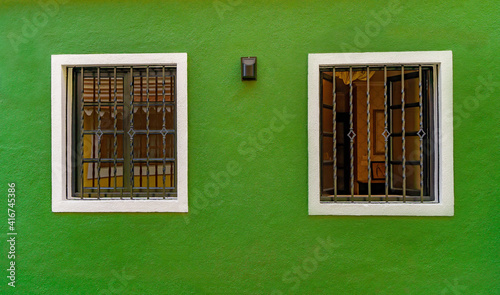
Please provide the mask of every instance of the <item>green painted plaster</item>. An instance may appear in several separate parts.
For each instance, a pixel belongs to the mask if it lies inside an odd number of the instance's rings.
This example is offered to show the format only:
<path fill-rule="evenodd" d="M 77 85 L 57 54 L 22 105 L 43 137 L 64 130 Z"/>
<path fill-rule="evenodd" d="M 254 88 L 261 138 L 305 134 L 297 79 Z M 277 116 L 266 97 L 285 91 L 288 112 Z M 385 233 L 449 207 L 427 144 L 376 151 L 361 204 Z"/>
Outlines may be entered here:
<path fill-rule="evenodd" d="M 190 1 L 62 1 L 48 12 L 35 1 L 0 1 L 0 192 L 0 235 L 7 232 L 7 182 L 15 182 L 17 190 L 17 294 L 499 294 L 499 168 L 499 27 L 500 11 L 497 1 L 402 1 L 391 6 L 390 2 L 370 1 Z M 406 51 L 410 50 L 452 50 L 454 55 L 455 161 L 455 217 L 315 217 L 307 215 L 307 53 L 358 51 Z M 55 214 L 51 212 L 50 81 L 50 54 L 97 53 L 142 53 L 147 52 L 188 52 L 190 214 Z M 240 81 L 240 56 L 258 56 L 258 80 L 253 82 Z M 294 116 L 281 130 L 252 146 L 253 139 L 284 111 Z M 15 288 L 7 287 L 8 245 L 2 238 L 0 257 L 0 294 L 11 294 Z M 238 167 L 229 179 L 217 182 L 212 175 L 228 172 L 227 164 Z M 318 249 L 329 239 L 335 246 Z"/>

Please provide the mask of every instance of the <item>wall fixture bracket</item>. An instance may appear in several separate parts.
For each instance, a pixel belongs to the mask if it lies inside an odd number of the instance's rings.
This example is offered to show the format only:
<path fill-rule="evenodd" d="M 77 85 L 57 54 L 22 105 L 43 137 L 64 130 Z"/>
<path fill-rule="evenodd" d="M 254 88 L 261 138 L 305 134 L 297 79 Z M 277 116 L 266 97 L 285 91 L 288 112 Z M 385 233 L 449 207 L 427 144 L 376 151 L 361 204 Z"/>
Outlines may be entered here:
<path fill-rule="evenodd" d="M 257 57 L 242 57 L 241 60 L 241 74 L 242 80 L 256 80 L 256 69 Z"/>

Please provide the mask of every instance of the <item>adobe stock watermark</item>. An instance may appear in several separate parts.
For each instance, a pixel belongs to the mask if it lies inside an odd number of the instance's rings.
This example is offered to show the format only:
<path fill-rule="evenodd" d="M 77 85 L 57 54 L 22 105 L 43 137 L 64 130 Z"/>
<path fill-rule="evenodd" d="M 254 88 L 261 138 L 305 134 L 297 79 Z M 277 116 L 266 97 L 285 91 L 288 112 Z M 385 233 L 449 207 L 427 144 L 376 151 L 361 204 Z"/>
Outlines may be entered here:
<path fill-rule="evenodd" d="M 239 6 L 242 2 L 242 0 L 217 0 L 213 2 L 213 6 L 217 12 L 218 16 L 221 21 L 225 19 L 224 18 L 225 13 L 234 10 L 235 7 Z"/>
<path fill-rule="evenodd" d="M 114 268 L 111 272 L 112 273 L 113 277 L 109 282 L 107 287 L 109 288 L 102 290 L 97 294 L 103 295 L 108 294 L 124 294 L 127 287 L 129 283 L 129 281 L 135 278 L 135 276 L 126 275 L 124 267 L 119 274 Z"/>
<path fill-rule="evenodd" d="M 464 294 L 463 291 L 468 288 L 465 286 L 459 285 L 458 279 L 455 279 L 453 283 L 452 283 L 448 280 L 446 280 L 444 281 L 446 285 L 443 289 L 440 294 L 444 295 L 449 294 L 459 295 Z"/>
<path fill-rule="evenodd" d="M 6 257 L 8 258 L 9 262 L 7 271 L 8 275 L 8 286 L 15 288 L 16 286 L 16 245 L 18 240 L 17 238 L 16 209 L 16 186 L 15 182 L 7 183 L 7 223 L 8 227 L 7 236 L 8 251 Z"/>
<path fill-rule="evenodd" d="M 318 245 L 313 249 L 311 253 L 298 264 L 294 265 L 291 269 L 283 273 L 282 278 L 282 282 L 287 285 L 284 291 L 277 289 L 272 291 L 271 295 L 282 295 L 287 293 L 291 293 L 298 290 L 303 281 L 307 280 L 318 268 L 319 264 L 332 257 L 334 250 L 339 247 L 332 242 L 331 238 L 327 237 L 326 239 L 318 238 L 316 240 Z"/>
<path fill-rule="evenodd" d="M 379 35 L 384 28 L 388 26 L 396 15 L 400 13 L 403 9 L 400 0 L 391 0 L 384 7 L 377 11 L 371 10 L 370 12 L 371 18 L 365 23 L 364 27 L 356 26 L 353 29 L 355 33 L 353 40 L 353 44 L 345 43 L 346 42 L 341 43 L 341 48 L 343 52 L 360 52 L 364 48 L 369 45 L 372 39 Z"/>
<path fill-rule="evenodd" d="M 488 98 L 496 91 L 500 84 L 500 82 L 496 81 L 491 71 L 484 71 L 490 73 L 487 77 L 481 76 L 477 77 L 477 85 L 474 90 L 474 96 L 468 96 L 464 101 L 459 104 L 455 104 L 453 114 L 454 128 L 457 129 L 460 127 L 464 119 L 468 119 L 470 117 L 471 113 L 476 111 L 480 106 L 483 100 Z"/>
<path fill-rule="evenodd" d="M 189 213 L 183 215 L 187 225 L 190 221 L 190 216 L 197 215 L 203 210 L 209 207 L 215 207 L 220 206 L 223 202 L 219 197 L 221 190 L 227 187 L 230 183 L 232 178 L 241 173 L 243 164 L 235 160 L 226 162 L 225 169 L 216 173 L 210 171 L 211 182 L 205 183 L 203 189 L 193 188 L 192 192 L 194 196 L 190 205 Z M 253 135 L 251 135 L 245 140 L 238 145 L 238 153 L 243 156 L 246 162 L 253 162 L 257 157 L 259 152 L 264 151 L 269 144 L 273 141 L 275 135 L 285 130 L 286 126 L 290 124 L 297 115 L 289 113 L 285 106 L 281 111 L 273 110 L 274 115 L 270 120 L 268 126 L 261 129 Z"/>
<path fill-rule="evenodd" d="M 477 110 L 485 100 L 490 98 L 498 89 L 500 85 L 500 82 L 495 80 L 494 76 L 490 71 L 486 70 L 485 72 L 490 73 L 486 76 L 481 75 L 476 78 L 477 81 L 475 85 L 477 85 L 474 89 L 474 95 L 470 95 L 465 99 L 455 103 L 452 111 L 451 109 L 443 109 L 443 116 L 448 120 L 453 120 L 453 127 L 456 132 L 464 122 L 465 120 L 469 119 L 472 113 L 477 112 Z M 408 179 L 417 174 L 421 173 L 419 165 L 410 165 L 405 167 L 406 171 L 406 178 Z M 424 145 L 422 153 L 427 155 L 432 159 L 437 151 L 432 145 Z M 410 152 L 411 153 L 405 157 L 408 159 L 419 159 L 420 155 L 420 150 L 418 149 Z M 445 133 L 440 133 L 439 137 L 442 142 L 448 142 L 453 135 L 454 134 Z M 402 183 L 403 179 L 401 175 L 395 174 L 393 176 L 393 180 L 399 183 Z M 475 225 L 471 223 L 464 229 L 467 231 Z"/>
<path fill-rule="evenodd" d="M 18 29 L 20 30 L 17 32 L 10 31 L 7 35 L 7 37 L 11 45 L 15 52 L 19 52 L 19 49 L 22 44 L 26 44 L 37 35 L 40 30 L 47 25 L 50 19 L 54 17 L 59 13 L 60 9 L 60 5 L 65 4 L 70 1 L 66 0 L 38 0 L 38 10 L 29 17 L 22 17 L 23 24 Z"/>

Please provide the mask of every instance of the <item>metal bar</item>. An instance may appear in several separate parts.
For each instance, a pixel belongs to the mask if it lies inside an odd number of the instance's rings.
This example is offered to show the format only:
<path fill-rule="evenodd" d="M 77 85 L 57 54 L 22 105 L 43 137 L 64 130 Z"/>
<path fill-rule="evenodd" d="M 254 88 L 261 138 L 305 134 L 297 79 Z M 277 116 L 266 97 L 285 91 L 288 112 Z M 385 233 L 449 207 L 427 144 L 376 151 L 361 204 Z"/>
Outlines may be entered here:
<path fill-rule="evenodd" d="M 103 101 L 105 102 L 101 102 L 101 106 L 114 106 L 114 102 L 107 102 Z M 150 101 L 150 106 L 162 106 L 162 104 L 163 103 L 159 102 Z M 97 103 L 89 102 L 85 102 L 85 106 L 88 107 L 93 106 L 97 106 Z M 147 104 L 146 102 L 140 103 L 142 102 L 135 102 L 134 106 L 146 106 Z M 123 102 L 118 102 L 119 107 L 120 106 L 124 104 Z M 172 103 L 168 102 L 166 102 L 166 105 L 172 105 Z"/>
<path fill-rule="evenodd" d="M 143 102 L 143 82 L 142 71 L 140 71 L 139 74 L 140 80 L 139 84 L 139 88 L 140 102 Z M 142 163 L 140 163 L 139 166 L 139 186 L 142 187 Z M 139 137 L 138 146 L 139 154 L 143 155 L 142 154 L 142 139 L 143 138 Z M 139 109 L 140 111 L 140 108 Z"/>
<path fill-rule="evenodd" d="M 388 143 L 389 139 L 388 122 L 388 105 L 387 84 L 387 68 L 388 67 L 384 66 L 384 122 L 384 131 L 382 135 L 384 136 L 385 140 L 385 201 L 388 202 L 389 179 L 388 175 Z"/>
<path fill-rule="evenodd" d="M 175 158 L 165 158 L 161 157 L 163 158 L 134 158 L 133 161 L 136 162 L 148 162 L 146 161 L 153 162 L 162 162 L 164 158 L 166 162 L 174 162 L 175 160 Z"/>
<path fill-rule="evenodd" d="M 338 185 L 337 182 L 338 177 L 337 176 L 337 146 L 336 140 L 337 136 L 336 115 L 336 86 L 335 79 L 336 71 L 335 67 L 333 67 L 332 74 L 333 78 L 332 79 L 332 88 L 333 93 L 332 102 L 333 124 L 333 169 L 334 181 L 333 179 L 334 185 L 334 202 L 338 201 L 337 200 Z"/>
<path fill-rule="evenodd" d="M 124 71 L 123 80 L 123 115 L 122 124 L 123 132 L 117 131 L 117 134 L 123 134 L 122 143 L 122 150 L 123 163 L 122 165 L 123 169 L 123 173 L 121 190 L 124 194 L 128 192 L 128 188 L 130 187 L 130 171 L 129 167 L 127 163 L 130 163 L 130 134 L 128 133 L 130 130 L 130 109 L 131 107 L 129 102 L 130 96 L 130 75 Z"/>
<path fill-rule="evenodd" d="M 171 162 L 175 161 L 175 158 L 166 158 L 162 157 L 160 158 L 149 158 L 150 163 L 151 162 L 162 162 L 164 158 L 166 162 Z M 112 163 L 115 161 L 115 158 L 100 158 L 99 161 L 102 163 Z M 99 160 L 97 158 L 84 158 L 82 161 L 86 163 L 97 162 Z M 147 158 L 135 158 L 131 160 L 134 162 L 147 162 Z M 116 161 L 119 163 L 125 162 L 125 158 L 117 158 Z"/>
<path fill-rule="evenodd" d="M 349 130 L 350 130 L 348 135 L 350 139 L 350 180 L 351 198 L 351 202 L 355 201 L 353 200 L 354 195 L 354 141 L 355 133 L 353 129 L 353 96 L 352 92 L 353 88 L 352 83 L 352 67 L 353 66 L 349 67 L 349 102 L 349 122 L 350 126 Z"/>
<path fill-rule="evenodd" d="M 150 187 L 152 191 L 157 190 L 161 190 L 164 188 L 162 187 Z M 101 187 L 102 190 L 114 190 L 114 187 Z M 85 187 L 85 189 L 92 190 L 97 190 L 97 187 Z M 114 192 L 106 192 L 106 194 L 110 194 L 112 193 L 116 194 L 120 194 L 120 192 L 116 191 Z M 133 194 L 138 194 L 143 193 L 141 194 L 147 195 L 147 193 L 145 192 L 136 192 Z M 146 187 L 136 187 L 136 189 L 146 189 Z M 167 187 L 167 189 L 174 189 L 174 187 Z"/>
<path fill-rule="evenodd" d="M 155 102 L 159 101 L 158 100 L 158 78 L 156 74 L 155 76 Z M 155 187 L 159 186 L 158 185 L 158 165 L 155 165 Z M 156 147 L 155 151 L 155 155 L 159 154 L 158 153 L 158 138 L 159 137 L 155 136 L 155 147 Z M 157 110 L 156 111 L 157 113 Z"/>
<path fill-rule="evenodd" d="M 150 117 L 149 102 L 149 65 L 146 69 L 146 81 L 147 79 L 146 88 L 147 86 L 146 95 L 146 100 L 147 104 L 146 109 L 146 128 L 147 132 L 146 137 L 146 155 L 147 159 L 146 166 L 147 177 L 146 181 L 147 185 L 147 195 L 149 199 L 149 190 L 150 182 L 149 175 L 150 177 L 149 168 L 150 147 L 149 128 L 150 120 L 149 115 Z"/>
<path fill-rule="evenodd" d="M 370 64 L 371 71 L 378 70 L 382 71 L 386 67 L 388 71 L 398 71 L 401 69 L 401 65 L 389 66 L 382 64 Z M 366 71 L 366 64 L 361 65 L 352 65 L 353 72 L 362 71 L 360 72 Z M 418 69 L 419 65 L 410 65 L 406 64 L 405 67 L 406 71 L 411 71 L 413 70 L 418 71 Z M 342 72 L 348 72 L 350 67 L 346 66 L 347 67 L 337 68 L 337 73 Z M 418 72 L 408 73 L 406 75 L 407 78 L 410 75 L 414 75 L 413 78 L 418 77 Z M 328 74 L 322 73 L 323 77 L 331 81 L 332 77 Z M 424 64 L 426 63 L 420 65 L 424 68 L 427 67 L 432 67 L 436 64 Z M 331 66 L 320 66 L 320 69 L 331 70 Z"/>
<path fill-rule="evenodd" d="M 100 198 L 103 199 L 119 198 L 120 193 L 118 192 L 107 191 L 105 197 Z M 95 201 L 95 193 L 87 193 L 83 196 L 82 197 L 80 194 L 76 194 L 83 200 L 89 200 L 94 199 Z M 165 193 L 165 197 L 155 196 L 153 197 L 158 198 L 164 198 L 162 199 L 171 198 L 175 198 L 177 194 L 177 192 L 173 191 L 175 192 L 167 192 Z M 134 199 L 146 199 L 146 193 L 136 192 L 135 191 L 133 198 Z M 158 195 L 160 195 L 163 193 L 160 191 L 158 191 Z M 157 189 L 162 189 L 160 188 L 154 188 Z M 152 193 L 155 194 L 156 192 Z M 140 188 L 143 189 L 145 188 Z"/>
<path fill-rule="evenodd" d="M 177 133 L 174 133 L 171 149 L 171 154 L 174 159 L 173 165 L 170 165 L 170 186 L 176 186 L 177 175 L 175 172 L 177 168 L 177 148 L 176 150 L 177 144 Z M 174 129 L 177 130 L 177 102 L 176 97 L 177 99 L 176 75 L 175 71 L 170 78 L 170 89 L 174 90 L 170 94 L 170 100 L 174 102 L 173 109 L 171 110 L 173 115 L 173 121 Z"/>
<path fill-rule="evenodd" d="M 319 136 L 320 155 L 320 188 L 323 188 L 325 185 L 325 175 L 324 166 L 322 162 L 323 159 L 325 154 L 324 147 L 325 138 L 323 136 Z M 322 108 L 324 97 L 324 79 L 323 79 L 319 82 L 320 92 L 321 94 L 318 100 L 319 105 L 320 109 L 319 115 L 320 129 L 322 133 L 325 129 L 324 118 L 324 111 Z M 331 133 L 332 135 L 333 138 L 333 129 Z M 319 75 L 323 77 L 325 76 L 323 75 Z M 320 195 L 320 200 L 321 198 L 321 193 Z M 332 180 L 333 182 L 333 177 Z"/>
<path fill-rule="evenodd" d="M 84 190 L 84 165 L 83 161 L 84 155 L 84 105 L 84 69 L 85 68 L 81 67 L 81 104 L 80 113 L 81 111 L 80 118 L 81 122 L 80 123 L 80 131 L 81 135 L 80 137 L 81 141 L 80 143 L 81 171 L 80 169 L 81 177 L 81 181 L 80 188 L 81 198 L 83 198 Z"/>
<path fill-rule="evenodd" d="M 98 108 L 97 112 L 98 122 L 98 131 L 100 131 L 101 127 L 101 120 L 102 122 L 101 115 L 101 104 L 100 106 L 101 98 L 101 88 L 100 73 L 100 69 L 98 66 L 97 71 L 97 75 L 98 95 Z M 101 165 L 100 161 L 101 155 L 101 141 L 102 133 L 98 135 L 98 152 L 97 173 L 98 195 L 97 197 L 99 200 L 100 196 L 100 175 Z"/>
<path fill-rule="evenodd" d="M 134 161 L 133 163 L 134 155 L 134 133 L 135 135 L 134 126 L 134 83 L 133 68 L 131 65 L 130 70 L 130 98 L 129 96 L 130 102 L 130 127 L 129 131 L 130 141 L 130 184 L 129 182 L 130 188 L 130 199 L 133 199 L 134 183 Z"/>
<path fill-rule="evenodd" d="M 114 186 L 116 191 L 117 185 L 117 153 L 118 149 L 117 136 L 117 115 L 118 117 L 117 108 L 117 69 L 118 68 L 114 67 L 114 152 L 113 150 L 114 158 Z M 123 198 L 123 190 L 121 190 L 121 198 Z"/>
<path fill-rule="evenodd" d="M 112 135 L 114 134 L 114 130 L 101 130 L 102 134 L 105 135 Z M 95 133 L 99 130 L 95 129 L 89 129 L 84 131 L 84 134 L 97 134 Z M 162 130 L 149 130 L 150 134 L 162 134 Z M 134 130 L 135 132 L 135 134 L 147 134 L 147 130 Z M 176 130 L 170 129 L 167 130 L 165 130 L 166 134 L 174 134 Z M 123 134 L 126 132 L 118 130 L 117 129 L 117 134 Z"/>
<path fill-rule="evenodd" d="M 402 192 L 403 198 L 403 202 L 406 202 L 406 164 L 405 131 L 405 92 L 404 81 L 405 83 L 404 76 L 404 65 L 402 65 L 401 68 L 401 108 L 402 138 L 402 174 L 403 188 Z"/>
<path fill-rule="evenodd" d="M 115 158 L 102 158 L 99 160 L 103 163 L 113 163 L 115 160 Z M 83 162 L 88 163 L 97 162 L 98 159 L 96 158 L 85 158 L 84 157 Z M 116 158 L 116 160 L 119 164 L 120 163 L 124 162 L 124 159 L 122 158 Z"/>
<path fill-rule="evenodd" d="M 389 195 L 388 200 L 389 198 L 389 202 L 401 202 L 402 200 L 402 196 L 400 195 Z M 385 196 L 383 195 L 373 195 L 372 197 L 372 201 L 383 202 L 385 202 Z M 338 202 L 350 202 L 350 195 L 339 195 L 338 198 Z M 355 195 L 354 197 L 355 201 L 367 201 L 367 195 Z M 407 197 L 407 201 L 418 202 L 419 202 L 420 196 L 414 196 L 408 195 Z M 320 201 L 329 201 L 329 202 L 333 201 L 333 196 L 322 196 Z M 431 200 L 428 196 L 424 196 L 424 201 L 431 201 Z M 331 187 L 330 191 L 334 189 L 332 188 Z M 411 192 L 410 188 L 408 191 Z M 415 192 L 418 193 L 418 190 Z"/>
<path fill-rule="evenodd" d="M 163 66 L 162 69 L 162 73 L 163 77 L 162 82 L 162 131 L 165 130 L 166 126 L 166 120 L 165 115 L 166 117 L 165 100 L 165 66 Z M 166 177 L 166 160 L 165 162 L 166 156 L 166 135 L 167 134 L 163 133 L 162 140 L 163 164 L 163 172 L 162 176 L 163 182 L 163 195 L 165 198 Z"/>
<path fill-rule="evenodd" d="M 100 67 L 103 72 L 107 74 L 112 73 L 112 69 L 116 66 L 111 65 L 113 66 L 102 66 Z M 175 69 L 175 65 L 170 67 L 166 66 L 166 69 L 170 72 L 167 72 L 166 77 L 170 77 L 174 73 Z M 126 70 L 130 69 L 130 65 L 124 65 L 120 66 L 116 65 L 117 69 Z M 147 65 L 136 65 L 135 64 L 134 69 L 146 69 Z M 150 65 L 149 67 L 154 70 L 154 69 L 158 69 L 158 70 L 162 67 L 161 65 L 153 66 L 155 65 Z M 156 72 L 160 72 L 158 71 L 154 71 L 156 75 Z"/>
<path fill-rule="evenodd" d="M 88 129 L 83 131 L 84 134 L 91 134 L 95 135 L 97 131 L 97 129 Z M 102 134 L 105 135 L 112 135 L 116 132 L 113 130 L 101 130 Z M 118 131 L 117 129 L 117 134 L 122 134 L 125 132 L 123 131 Z"/>
<path fill-rule="evenodd" d="M 108 186 L 111 186 L 111 170 L 112 172 L 111 166 L 109 166 L 107 178 L 108 182 Z M 112 150 L 112 146 L 113 144 L 112 140 L 108 140 L 107 143 L 108 149 L 108 153 Z"/>
<path fill-rule="evenodd" d="M 142 182 L 143 184 L 142 177 L 142 162 L 139 162 L 139 186 L 142 187 Z M 139 137 L 138 146 L 138 150 L 139 150 L 138 154 L 141 155 L 142 155 L 142 139 L 143 138 Z M 134 159 L 131 160 L 134 161 Z M 142 89 L 141 90 L 142 92 Z"/>
<path fill-rule="evenodd" d="M 419 157 L 420 163 L 420 200 L 422 204 L 424 200 L 423 195 L 424 186 L 423 188 L 423 138 L 425 135 L 423 123 L 423 115 L 422 94 L 422 67 L 420 64 L 419 69 L 419 113 L 420 125 L 419 123 L 420 128 L 419 132 L 420 142 L 420 159 Z"/>
<path fill-rule="evenodd" d="M 93 87 L 93 102 L 97 101 L 96 100 L 96 81 L 94 72 L 92 77 Z M 96 144 L 95 139 L 96 139 L 94 135 L 92 135 L 92 154 L 94 157 L 96 152 L 95 150 L 95 146 Z M 95 184 L 95 164 L 92 164 L 92 186 L 96 185 Z M 96 128 L 95 127 L 95 121 L 93 117 L 91 116 L 92 125 L 92 129 Z"/>
<path fill-rule="evenodd" d="M 108 81 L 108 102 L 111 101 L 111 78 L 109 78 Z M 108 172 L 108 178 L 107 176 L 108 182 L 108 187 L 112 186 L 111 185 L 111 169 L 109 169 Z M 108 151 L 110 151 L 112 146 L 112 143 L 110 139 L 108 142 Z M 110 113 L 111 115 L 111 110 Z M 115 119 L 116 121 L 116 116 Z"/>
<path fill-rule="evenodd" d="M 371 137 L 370 120 L 370 68 L 371 67 L 367 66 L 367 98 L 367 146 L 368 170 L 368 202 L 371 202 L 371 140 L 370 135 Z"/>

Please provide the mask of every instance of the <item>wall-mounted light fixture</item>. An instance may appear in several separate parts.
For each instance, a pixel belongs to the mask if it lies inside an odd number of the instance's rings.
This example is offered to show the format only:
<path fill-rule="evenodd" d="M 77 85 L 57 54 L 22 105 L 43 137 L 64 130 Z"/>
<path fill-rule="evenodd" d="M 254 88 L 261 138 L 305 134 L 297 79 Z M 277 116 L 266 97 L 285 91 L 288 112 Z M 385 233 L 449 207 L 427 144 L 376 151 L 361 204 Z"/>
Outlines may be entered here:
<path fill-rule="evenodd" d="M 242 80 L 256 80 L 256 67 L 257 57 L 242 57 L 241 60 L 241 72 Z"/>

